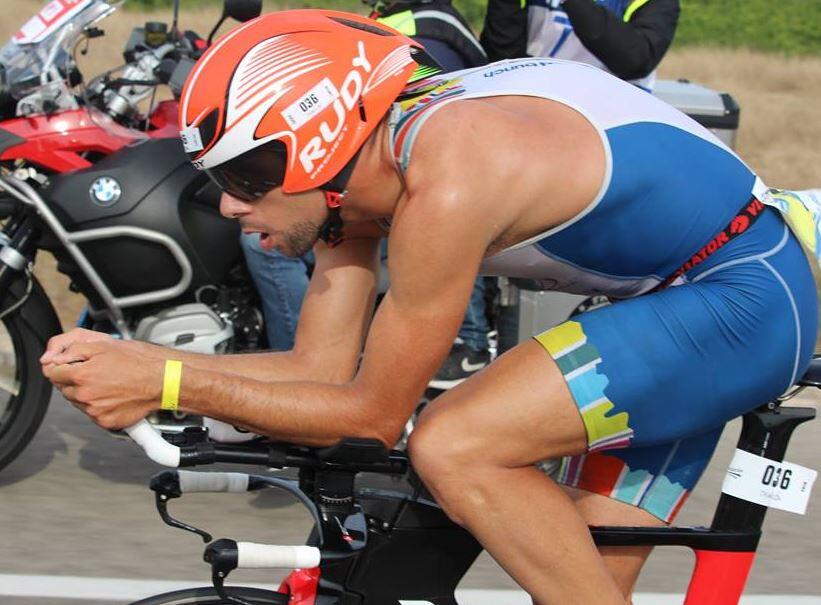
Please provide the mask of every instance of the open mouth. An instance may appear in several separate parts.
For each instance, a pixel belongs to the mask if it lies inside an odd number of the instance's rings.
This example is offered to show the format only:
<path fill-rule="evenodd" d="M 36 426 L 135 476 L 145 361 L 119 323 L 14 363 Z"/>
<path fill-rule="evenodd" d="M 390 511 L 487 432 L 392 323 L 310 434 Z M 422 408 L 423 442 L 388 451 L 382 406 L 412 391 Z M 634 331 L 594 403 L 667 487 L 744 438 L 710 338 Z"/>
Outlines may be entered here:
<path fill-rule="evenodd" d="M 260 247 L 265 250 L 271 250 L 274 245 L 273 239 L 270 233 L 266 232 L 260 232 Z"/>
<path fill-rule="evenodd" d="M 259 234 L 259 239 L 260 247 L 266 250 L 272 249 L 274 245 L 273 238 L 270 232 L 267 232 L 254 229 L 243 229 L 243 232 L 248 235 L 253 234 Z"/>

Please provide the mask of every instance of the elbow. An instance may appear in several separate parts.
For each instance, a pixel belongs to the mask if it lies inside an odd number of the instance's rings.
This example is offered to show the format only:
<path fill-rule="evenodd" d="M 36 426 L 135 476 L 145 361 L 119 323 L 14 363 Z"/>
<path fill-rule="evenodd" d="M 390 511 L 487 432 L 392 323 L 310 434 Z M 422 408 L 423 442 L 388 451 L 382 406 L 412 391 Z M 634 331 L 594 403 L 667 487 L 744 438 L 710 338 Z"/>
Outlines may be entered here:
<path fill-rule="evenodd" d="M 390 427 L 386 427 L 375 437 L 382 442 L 388 450 L 394 449 L 402 438 L 405 428 L 405 424 L 401 423 Z"/>
<path fill-rule="evenodd" d="M 610 56 L 607 61 L 603 61 L 608 69 L 617 77 L 624 80 L 633 80 L 643 78 L 647 76 L 654 70 L 657 65 L 658 61 L 655 61 L 649 56 L 637 53 L 632 55 L 614 56 Z"/>
<path fill-rule="evenodd" d="M 643 78 L 647 76 L 655 69 L 655 65 L 650 65 L 646 62 L 636 62 L 615 66 L 615 69 L 611 69 L 614 75 L 624 80 L 635 80 Z"/>
<path fill-rule="evenodd" d="M 400 419 L 394 419 L 386 418 L 375 422 L 371 421 L 371 425 L 367 429 L 363 437 L 378 440 L 384 445 L 387 450 L 394 449 L 402 437 L 405 430 L 405 422 Z"/>
<path fill-rule="evenodd" d="M 395 448 L 403 436 L 407 422 L 405 415 L 397 410 L 391 410 L 389 406 L 381 405 L 377 402 L 372 401 L 360 408 L 361 414 L 356 415 L 354 434 L 359 437 L 380 440 L 388 450 Z"/>
<path fill-rule="evenodd" d="M 350 382 L 354 377 L 356 369 L 356 360 L 351 360 L 335 357 L 331 359 L 327 356 L 318 356 L 315 351 L 306 351 L 296 347 L 289 353 L 297 366 L 304 369 L 305 375 L 303 379 L 328 384 L 341 385 Z"/>

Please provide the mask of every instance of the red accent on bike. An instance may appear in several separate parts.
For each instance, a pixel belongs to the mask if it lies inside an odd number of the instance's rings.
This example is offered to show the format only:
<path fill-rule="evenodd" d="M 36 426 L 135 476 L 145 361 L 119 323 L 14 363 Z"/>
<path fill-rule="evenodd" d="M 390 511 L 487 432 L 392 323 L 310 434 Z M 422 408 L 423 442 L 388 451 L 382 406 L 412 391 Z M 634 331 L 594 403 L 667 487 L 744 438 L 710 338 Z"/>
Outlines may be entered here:
<path fill-rule="evenodd" d="M 730 552 L 699 550 L 695 550 L 696 562 L 684 605 L 737 605 L 742 594 L 756 552 Z"/>
<path fill-rule="evenodd" d="M 108 155 L 139 139 L 134 132 L 115 123 L 104 115 L 97 115 L 93 121 L 86 110 L 72 110 L 48 116 L 43 115 L 7 120 L 0 123 L 2 129 L 23 139 L 21 144 L 6 148 L 0 155 L 0 160 L 24 159 L 38 166 L 61 173 L 88 168 L 93 164 L 81 155 L 85 152 L 95 152 Z M 176 127 L 177 115 L 177 102 L 170 101 L 160 104 L 152 115 L 152 124 L 155 119 L 157 129 L 148 133 L 151 138 L 179 137 Z M 104 129 L 100 124 L 100 120 L 109 120 Z"/>
<path fill-rule="evenodd" d="M 179 137 L 178 121 L 179 105 L 176 101 L 170 100 L 166 100 L 158 104 L 152 112 L 150 118 L 150 124 L 151 128 L 148 133 L 151 138 L 174 138 Z"/>
<path fill-rule="evenodd" d="M 109 154 L 136 140 L 134 135 L 124 128 L 116 125 L 110 130 L 101 128 L 93 121 L 85 110 L 73 110 L 49 116 L 40 115 L 32 117 L 12 119 L 2 122 L 2 129 L 26 140 L 22 144 L 5 149 L 0 156 L 0 160 L 8 160 L 21 158 L 43 167 L 60 173 L 89 167 L 93 164 L 81 156 L 81 153 L 91 151 Z"/>
<path fill-rule="evenodd" d="M 317 567 L 308 569 L 298 569 L 290 573 L 281 584 L 279 590 L 281 592 L 287 592 L 290 596 L 289 605 L 314 605 L 320 574 L 320 569 Z"/>

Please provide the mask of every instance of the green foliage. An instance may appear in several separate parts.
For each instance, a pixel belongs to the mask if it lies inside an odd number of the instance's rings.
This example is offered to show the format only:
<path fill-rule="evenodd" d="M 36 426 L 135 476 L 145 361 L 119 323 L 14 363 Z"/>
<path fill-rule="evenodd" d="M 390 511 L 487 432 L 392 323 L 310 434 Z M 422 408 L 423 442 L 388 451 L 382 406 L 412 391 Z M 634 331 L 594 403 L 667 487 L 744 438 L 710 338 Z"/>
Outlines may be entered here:
<path fill-rule="evenodd" d="M 682 13 L 674 44 L 678 46 L 691 45 L 714 45 L 736 47 L 745 47 L 788 54 L 821 54 L 821 3 L 817 0 L 682 0 Z"/>
<path fill-rule="evenodd" d="M 681 0 L 682 11 L 674 46 L 699 45 L 742 47 L 788 54 L 821 54 L 821 0 Z M 265 0 L 266 11 L 277 5 L 290 8 L 311 6 L 351 11 L 361 13 L 368 11 L 360 0 Z M 487 0 L 454 0 L 454 4 L 465 16 L 477 33 L 481 30 Z M 128 0 L 127 6 L 133 8 L 169 6 L 172 0 Z M 182 0 L 183 9 L 198 4 L 218 4 L 222 0 Z"/>
<path fill-rule="evenodd" d="M 481 30 L 484 20 L 487 0 L 453 0 L 454 5 L 473 27 L 474 31 L 478 34 Z"/>
<path fill-rule="evenodd" d="M 279 8 L 290 8 L 317 7 L 362 13 L 365 9 L 362 1 L 358 0 L 263 0 L 263 10 L 267 11 Z M 159 8 L 167 8 L 173 6 L 173 0 L 127 0 L 125 7 L 131 10 L 141 10 Z M 188 8 L 206 6 L 220 6 L 223 0 L 181 0 L 181 12 Z"/>

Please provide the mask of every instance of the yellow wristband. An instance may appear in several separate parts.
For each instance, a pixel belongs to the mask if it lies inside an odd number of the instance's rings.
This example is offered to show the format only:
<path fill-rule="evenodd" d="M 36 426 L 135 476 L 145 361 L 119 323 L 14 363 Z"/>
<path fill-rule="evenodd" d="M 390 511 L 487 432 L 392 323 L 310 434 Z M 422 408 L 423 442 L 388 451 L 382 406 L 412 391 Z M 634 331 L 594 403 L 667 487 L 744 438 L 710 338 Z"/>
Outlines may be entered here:
<path fill-rule="evenodd" d="M 166 360 L 163 379 L 163 386 L 161 404 L 161 409 L 174 411 L 178 409 L 182 370 L 182 362 L 174 360 Z"/>

